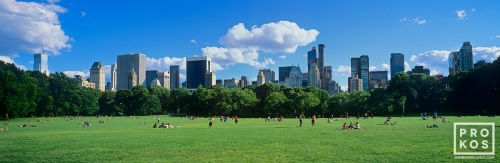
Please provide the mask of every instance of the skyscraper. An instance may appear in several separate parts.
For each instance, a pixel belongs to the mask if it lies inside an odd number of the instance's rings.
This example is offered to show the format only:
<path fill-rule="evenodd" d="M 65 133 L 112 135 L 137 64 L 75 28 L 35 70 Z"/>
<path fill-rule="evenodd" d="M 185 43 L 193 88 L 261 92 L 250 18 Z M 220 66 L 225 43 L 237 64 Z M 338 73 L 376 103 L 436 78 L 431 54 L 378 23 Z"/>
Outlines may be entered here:
<path fill-rule="evenodd" d="M 293 87 L 302 87 L 302 72 L 300 68 L 301 67 L 296 66 L 292 66 L 292 68 L 290 70 L 289 76 L 286 78 L 284 83 L 286 86 Z"/>
<path fill-rule="evenodd" d="M 166 72 L 160 72 L 159 75 L 158 75 L 161 86 L 166 87 L 164 88 L 170 89 L 170 75 L 169 71 L 164 71 Z"/>
<path fill-rule="evenodd" d="M 318 60 L 317 62 L 318 68 L 320 72 L 321 87 L 322 89 L 326 89 L 327 88 L 327 84 L 325 71 L 324 66 L 325 68 L 324 62 L 325 58 L 324 57 L 324 51 L 325 45 L 323 44 L 319 44 L 318 47 Z"/>
<path fill-rule="evenodd" d="M 127 88 L 125 89 L 131 89 L 136 86 L 137 86 L 137 76 L 134 70 L 135 69 L 131 69 L 131 71 L 129 71 L 128 75 L 127 84 Z"/>
<path fill-rule="evenodd" d="M 472 70 L 473 68 L 473 57 L 472 46 L 470 42 L 464 42 L 463 45 L 459 51 L 460 55 L 460 63 L 461 71 L 465 71 Z"/>
<path fill-rule="evenodd" d="M 449 54 L 449 74 L 453 74 L 452 73 L 460 71 L 460 64 L 461 66 L 460 59 L 460 55 L 459 51 L 454 51 Z"/>
<path fill-rule="evenodd" d="M 186 61 L 186 84 L 188 89 L 196 89 L 200 84 L 203 87 L 207 88 L 205 85 L 206 73 L 211 71 L 211 59 L 205 56 L 203 57 L 199 57 L 187 58 Z M 215 77 L 213 83 L 214 85 L 215 83 Z"/>
<path fill-rule="evenodd" d="M 171 65 L 170 68 L 171 79 L 170 86 L 171 89 L 180 88 L 180 81 L 179 77 L 180 77 L 179 65 Z"/>
<path fill-rule="evenodd" d="M 286 66 L 284 67 L 279 67 L 279 80 L 280 82 L 284 82 L 287 77 L 289 77 L 290 72 L 293 66 Z"/>
<path fill-rule="evenodd" d="M 257 76 L 257 86 L 263 85 L 266 81 L 263 71 L 259 71 L 258 75 Z"/>
<path fill-rule="evenodd" d="M 33 70 L 36 71 L 40 71 L 42 73 L 46 74 L 48 76 L 50 75 L 50 71 L 48 69 L 48 55 L 43 53 L 39 53 L 41 54 L 34 54 L 34 61 Z"/>
<path fill-rule="evenodd" d="M 317 61 L 317 52 L 315 46 L 313 46 L 311 51 L 308 51 L 307 53 L 308 69 L 310 68 L 312 63 L 316 63 L 316 65 L 318 64 Z"/>
<path fill-rule="evenodd" d="M 270 70 L 271 69 L 264 69 L 259 71 L 262 71 L 265 77 L 265 79 L 266 81 L 264 82 L 271 82 L 275 80 L 275 72 Z"/>
<path fill-rule="evenodd" d="M 310 69 L 309 67 L 308 78 L 308 86 L 317 87 L 317 88 L 321 87 L 321 82 L 320 77 L 319 70 L 316 64 L 317 63 L 312 63 Z"/>
<path fill-rule="evenodd" d="M 369 57 L 366 55 L 362 55 L 360 58 L 361 77 L 363 84 L 362 83 L 364 92 L 365 91 L 369 91 L 370 74 L 369 73 Z"/>
<path fill-rule="evenodd" d="M 401 53 L 391 53 L 390 64 L 391 78 L 393 78 L 396 74 L 400 72 L 404 72 L 404 55 Z"/>
<path fill-rule="evenodd" d="M 91 68 L 90 69 L 90 82 L 95 83 L 95 89 L 102 90 L 100 91 L 105 91 L 105 69 L 101 62 L 94 62 Z"/>
<path fill-rule="evenodd" d="M 214 72 L 209 70 L 207 70 L 205 76 L 205 85 L 204 83 L 205 87 L 204 85 L 205 88 L 209 88 L 216 84 L 216 76 Z"/>
<path fill-rule="evenodd" d="M 117 60 L 117 90 L 119 90 L 128 89 L 130 86 L 128 80 L 129 73 L 132 69 L 136 75 L 136 78 L 135 85 L 145 85 L 146 61 L 146 56 L 143 54 L 137 53 L 139 54 L 130 54 L 118 55 Z"/>
<path fill-rule="evenodd" d="M 240 83 L 239 84 L 241 88 L 245 88 L 243 87 L 248 86 L 248 80 L 246 76 L 241 76 Z"/>
<path fill-rule="evenodd" d="M 111 70 L 111 77 L 110 90 L 114 91 L 118 90 L 116 89 L 117 83 L 117 65 L 115 62 L 113 65 L 112 63 Z"/>
<path fill-rule="evenodd" d="M 349 76 L 354 77 L 354 75 L 360 76 L 361 72 L 361 67 L 359 66 L 361 66 L 360 62 L 360 58 L 351 58 L 351 75 Z"/>
<path fill-rule="evenodd" d="M 158 79 L 159 77 L 159 71 L 157 70 L 147 70 L 146 73 L 145 85 L 148 89 L 149 88 L 151 87 L 151 83 L 154 79 Z"/>
<path fill-rule="evenodd" d="M 363 83 L 362 79 L 359 79 L 357 75 L 352 76 L 354 77 L 349 77 L 348 80 L 348 90 L 349 92 L 358 91 L 363 91 L 362 81 Z"/>
<path fill-rule="evenodd" d="M 380 88 L 387 88 L 387 81 L 388 75 L 387 71 L 371 71 L 370 74 L 370 90 Z"/>

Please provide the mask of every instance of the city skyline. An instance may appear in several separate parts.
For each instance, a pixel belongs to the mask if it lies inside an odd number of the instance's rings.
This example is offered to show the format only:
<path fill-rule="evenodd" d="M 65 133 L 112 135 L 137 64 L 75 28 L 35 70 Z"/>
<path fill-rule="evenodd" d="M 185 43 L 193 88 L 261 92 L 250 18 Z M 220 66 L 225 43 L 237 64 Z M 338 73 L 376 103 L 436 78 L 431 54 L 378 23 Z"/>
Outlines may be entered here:
<path fill-rule="evenodd" d="M 449 54 L 460 49 L 463 42 L 471 42 L 474 51 L 473 62 L 480 60 L 490 62 L 500 56 L 500 40 L 499 23 L 494 20 L 500 13 L 494 9 L 500 3 L 495 1 L 468 1 L 458 4 L 452 1 L 422 1 L 408 2 L 388 1 L 339 2 L 321 1 L 292 1 L 283 6 L 279 2 L 253 1 L 186 2 L 182 1 L 156 2 L 122 2 L 118 3 L 86 1 L 77 2 L 61 0 L 23 2 L 12 0 L 0 1 L 0 14 L 14 15 L 8 18 L 0 16 L 0 21 L 13 31 L 0 30 L 0 38 L 9 38 L 8 42 L 0 39 L 0 60 L 15 64 L 22 69 L 31 70 L 34 60 L 33 54 L 48 53 L 48 66 L 50 72 L 63 72 L 69 76 L 81 75 L 87 78 L 91 75 L 89 66 L 96 62 L 102 62 L 106 70 L 106 82 L 111 81 L 111 65 L 115 63 L 118 55 L 133 53 L 141 53 L 146 55 L 146 70 L 169 71 L 170 65 L 180 65 L 180 83 L 186 80 L 186 70 L 185 59 L 197 56 L 206 56 L 212 58 L 212 68 L 219 79 L 238 79 L 242 76 L 249 76 L 249 83 L 256 80 L 256 75 L 260 69 L 269 69 L 276 72 L 278 67 L 293 66 L 300 66 L 302 72 L 308 72 L 307 52 L 321 44 L 327 46 L 324 51 L 324 66 L 332 66 L 332 79 L 347 90 L 347 79 L 350 75 L 350 58 L 366 55 L 370 57 L 370 70 L 389 71 L 391 53 L 401 53 L 405 55 L 405 71 L 409 71 L 415 66 L 423 66 L 431 71 L 431 75 L 438 74 L 448 75 L 449 61 Z M 34 23 L 41 23 L 48 31 L 21 27 L 29 26 Z M 145 11 L 138 13 L 125 12 L 129 8 L 137 8 Z M 34 13 L 26 14 L 8 8 L 16 8 Z M 30 32 L 35 34 L 30 36 L 31 42 L 25 39 Z M 108 12 L 107 8 L 115 8 L 117 12 Z M 259 35 L 259 31 L 267 32 L 269 35 Z M 317 8 L 306 12 L 305 8 Z"/>

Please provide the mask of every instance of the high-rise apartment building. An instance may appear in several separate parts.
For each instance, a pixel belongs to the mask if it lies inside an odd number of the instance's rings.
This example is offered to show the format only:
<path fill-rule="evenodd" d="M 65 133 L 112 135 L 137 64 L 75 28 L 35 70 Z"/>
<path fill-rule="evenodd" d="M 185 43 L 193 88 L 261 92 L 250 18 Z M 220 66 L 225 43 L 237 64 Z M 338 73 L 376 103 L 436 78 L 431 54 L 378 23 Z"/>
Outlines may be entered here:
<path fill-rule="evenodd" d="M 117 64 L 115 63 L 111 65 L 111 74 L 110 72 L 111 76 L 110 89 L 112 91 L 116 91 L 117 89 L 116 90 L 117 82 Z"/>
<path fill-rule="evenodd" d="M 400 72 L 404 72 L 404 54 L 400 53 L 391 53 L 390 64 L 390 68 L 391 78 L 393 78 L 396 74 Z"/>
<path fill-rule="evenodd" d="M 151 88 L 151 82 L 154 82 L 152 81 L 159 78 L 159 71 L 157 70 L 147 70 L 146 73 L 145 85 L 147 88 Z"/>
<path fill-rule="evenodd" d="M 323 44 L 319 44 L 318 47 L 318 59 L 317 63 L 319 71 L 320 71 L 321 89 L 327 89 L 327 82 L 326 78 L 325 69 L 324 70 L 325 64 L 324 65 L 325 58 L 324 53 L 325 45 Z"/>
<path fill-rule="evenodd" d="M 310 78 L 306 81 L 308 81 L 308 86 L 316 87 L 319 88 L 321 87 L 321 83 L 319 70 L 317 65 L 315 64 L 317 63 L 312 63 L 311 66 L 308 71 L 308 78 Z"/>
<path fill-rule="evenodd" d="M 263 72 L 264 71 L 259 71 L 258 75 L 257 76 L 257 86 L 263 85 L 266 81 L 265 76 Z"/>
<path fill-rule="evenodd" d="M 361 74 L 360 78 L 362 79 L 363 83 L 363 90 L 365 91 L 369 91 L 370 74 L 369 73 L 369 57 L 367 55 L 363 55 L 360 57 L 360 61 L 361 65 L 360 66 L 361 70 Z"/>
<path fill-rule="evenodd" d="M 271 82 L 275 80 L 275 72 L 269 69 L 264 69 L 259 71 L 262 71 L 265 77 L 265 79 L 266 81 L 264 82 Z"/>
<path fill-rule="evenodd" d="M 360 58 L 351 58 L 351 75 L 349 76 L 354 77 L 356 74 L 359 77 L 361 74 L 361 67 Z"/>
<path fill-rule="evenodd" d="M 354 77 L 349 77 L 348 80 L 348 90 L 349 92 L 358 91 L 363 91 L 362 80 L 363 79 L 359 79 L 357 75 L 352 76 Z"/>
<path fill-rule="evenodd" d="M 143 54 L 138 53 L 140 54 L 130 54 L 118 55 L 117 60 L 117 90 L 129 89 L 130 87 L 128 80 L 129 74 L 133 69 L 136 76 L 135 80 L 136 78 L 135 84 L 138 85 L 145 85 L 146 61 L 146 56 Z"/>
<path fill-rule="evenodd" d="M 464 71 L 468 71 L 473 69 L 473 55 L 472 46 L 470 42 L 464 42 L 463 45 L 459 51 L 460 55 L 460 59 L 461 69 L 459 70 Z"/>
<path fill-rule="evenodd" d="M 91 68 L 90 69 L 90 82 L 95 83 L 95 89 L 102 90 L 100 91 L 105 91 L 105 69 L 101 62 L 94 62 Z"/>
<path fill-rule="evenodd" d="M 207 70 L 205 76 L 205 82 L 204 86 L 205 88 L 209 88 L 216 84 L 216 76 L 214 72 L 214 71 Z"/>
<path fill-rule="evenodd" d="M 131 71 L 129 71 L 128 75 L 127 84 L 127 88 L 125 89 L 131 89 L 136 86 L 137 86 L 137 75 L 134 70 L 135 69 L 131 69 Z"/>
<path fill-rule="evenodd" d="M 205 56 L 203 57 L 199 57 L 187 58 L 186 61 L 186 84 L 188 89 L 195 89 L 200 85 L 205 88 L 210 87 L 205 85 L 207 72 L 211 72 L 211 59 Z M 215 77 L 213 80 L 213 84 L 215 84 Z"/>
<path fill-rule="evenodd" d="M 387 71 L 371 71 L 370 74 L 370 90 L 376 89 L 379 88 L 383 88 L 383 89 L 387 88 L 388 84 L 387 83 L 388 74 Z"/>
<path fill-rule="evenodd" d="M 171 65 L 170 68 L 171 79 L 170 86 L 171 89 L 180 88 L 180 74 L 179 65 Z"/>
<path fill-rule="evenodd" d="M 248 86 L 248 80 L 246 76 L 241 76 L 240 83 L 239 84 L 241 88 L 243 88 L 247 86 Z"/>
<path fill-rule="evenodd" d="M 453 74 L 452 73 L 460 71 L 461 62 L 460 61 L 460 55 L 459 51 L 454 51 L 449 54 L 449 74 Z"/>
<path fill-rule="evenodd" d="M 50 75 L 50 71 L 48 69 L 48 55 L 43 53 L 39 53 L 41 54 L 34 54 L 34 61 L 33 70 L 36 71 L 40 71 L 42 73 L 46 74 L 48 76 Z"/>
<path fill-rule="evenodd" d="M 285 85 L 291 87 L 302 87 L 303 80 L 302 79 L 302 72 L 300 68 L 301 67 L 296 66 L 292 66 L 292 68 L 290 70 L 289 76 L 286 78 L 284 82 L 281 82 L 281 85 Z"/>
<path fill-rule="evenodd" d="M 164 71 L 166 72 L 160 72 L 159 75 L 158 75 L 161 86 L 165 87 L 166 89 L 170 89 L 170 75 L 169 71 Z"/>
<path fill-rule="evenodd" d="M 428 69 L 424 69 L 424 67 L 422 66 L 415 66 L 412 70 L 407 72 L 408 75 L 411 75 L 416 73 L 420 73 L 425 74 L 425 75 L 430 76 L 430 70 Z"/>
<path fill-rule="evenodd" d="M 316 46 L 313 46 L 311 51 L 308 51 L 307 53 L 308 69 L 310 68 L 312 63 L 316 63 L 316 65 L 318 64 L 317 61 L 318 60 L 317 57 L 317 51 L 315 47 Z"/>

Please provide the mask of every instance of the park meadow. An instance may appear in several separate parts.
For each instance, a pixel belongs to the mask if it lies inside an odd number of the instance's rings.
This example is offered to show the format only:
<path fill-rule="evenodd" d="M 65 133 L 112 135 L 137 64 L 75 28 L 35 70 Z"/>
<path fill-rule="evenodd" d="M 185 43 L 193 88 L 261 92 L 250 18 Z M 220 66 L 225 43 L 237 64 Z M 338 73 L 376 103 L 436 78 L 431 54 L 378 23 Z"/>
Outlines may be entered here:
<path fill-rule="evenodd" d="M 0 162 L 162 162 L 422 162 L 461 162 L 466 161 L 493 162 L 500 157 L 497 151 L 493 160 L 455 160 L 453 153 L 453 122 L 493 122 L 497 125 L 500 121 L 497 117 L 474 116 L 460 117 L 444 116 L 451 123 L 442 123 L 441 119 L 423 120 L 419 117 L 393 117 L 390 122 L 395 125 L 383 125 L 387 117 L 361 118 L 357 119 L 333 118 L 333 123 L 328 123 L 326 118 L 318 118 L 316 126 L 311 126 L 311 119 L 304 118 L 302 127 L 298 127 L 299 118 L 285 118 L 281 123 L 274 119 L 267 123 L 264 118 L 239 118 L 239 124 L 230 119 L 225 123 L 216 118 L 213 128 L 209 128 L 209 117 L 190 120 L 184 117 L 159 116 L 115 117 L 92 117 L 88 116 L 68 118 L 60 117 L 38 118 L 19 118 L 6 121 L 1 127 L 10 129 L 0 132 Z M 157 117 L 161 117 L 161 123 L 169 123 L 174 127 L 165 129 L 153 128 Z M 354 123 L 359 122 L 361 129 L 340 129 L 345 121 L 348 125 L 350 121 Z M 92 122 L 88 127 L 82 126 L 82 121 Z M 426 128 L 435 123 L 439 128 Z M 499 142 L 496 135 L 495 147 L 498 147 Z M 497 134 L 499 127 L 494 127 Z M 106 123 L 97 123 L 102 120 Z"/>

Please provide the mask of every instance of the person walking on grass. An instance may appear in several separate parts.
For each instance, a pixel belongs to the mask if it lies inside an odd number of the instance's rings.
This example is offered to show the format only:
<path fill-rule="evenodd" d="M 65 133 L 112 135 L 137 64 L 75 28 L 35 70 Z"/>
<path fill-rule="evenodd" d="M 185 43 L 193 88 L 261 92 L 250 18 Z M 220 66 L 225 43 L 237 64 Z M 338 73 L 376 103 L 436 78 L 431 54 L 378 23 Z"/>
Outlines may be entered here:
<path fill-rule="evenodd" d="M 209 127 L 210 128 L 214 127 L 213 126 L 213 125 L 215 118 L 213 116 L 210 118 Z"/>
<path fill-rule="evenodd" d="M 315 113 L 312 117 L 312 126 L 314 127 L 316 124 L 316 117 Z"/>
<path fill-rule="evenodd" d="M 299 127 L 301 127 L 302 123 L 302 115 L 300 115 L 299 118 L 299 123 L 300 121 Z"/>
<path fill-rule="evenodd" d="M 238 122 L 238 116 L 234 116 L 235 124 L 239 123 Z"/>

